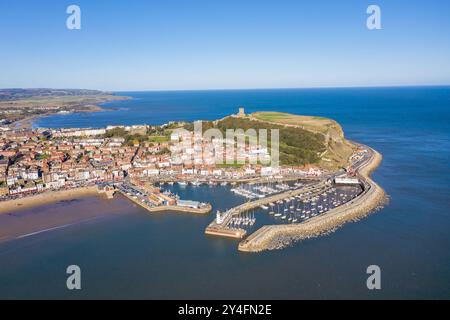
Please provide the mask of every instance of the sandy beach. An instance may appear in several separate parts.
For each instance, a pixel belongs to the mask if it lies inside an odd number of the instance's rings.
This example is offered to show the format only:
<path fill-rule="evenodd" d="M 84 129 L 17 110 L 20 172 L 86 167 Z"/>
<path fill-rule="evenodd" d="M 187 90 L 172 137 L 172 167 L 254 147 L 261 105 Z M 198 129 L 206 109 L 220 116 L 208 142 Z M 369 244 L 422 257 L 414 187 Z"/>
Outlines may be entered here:
<path fill-rule="evenodd" d="M 133 207 L 127 199 L 120 196 L 110 200 L 96 194 L 96 192 L 91 187 L 63 192 L 56 192 L 49 196 L 45 195 L 45 200 L 41 195 L 35 199 L 27 199 L 26 204 L 16 208 L 12 203 L 7 206 L 16 209 L 8 212 L 2 207 L 2 214 L 0 214 L 0 243 L 7 242 L 11 240 L 31 237 L 40 234 L 58 230 L 83 223 L 91 223 L 105 219 L 109 219 L 140 210 L 138 207 Z"/>
<path fill-rule="evenodd" d="M 94 186 L 90 187 L 82 187 L 74 189 L 63 190 L 57 191 L 48 191 L 44 193 L 39 194 L 18 199 L 3 201 L 0 202 L 0 214 L 8 213 L 20 210 L 28 209 L 65 200 L 71 200 L 82 197 L 89 196 L 97 195 L 97 188 Z"/>

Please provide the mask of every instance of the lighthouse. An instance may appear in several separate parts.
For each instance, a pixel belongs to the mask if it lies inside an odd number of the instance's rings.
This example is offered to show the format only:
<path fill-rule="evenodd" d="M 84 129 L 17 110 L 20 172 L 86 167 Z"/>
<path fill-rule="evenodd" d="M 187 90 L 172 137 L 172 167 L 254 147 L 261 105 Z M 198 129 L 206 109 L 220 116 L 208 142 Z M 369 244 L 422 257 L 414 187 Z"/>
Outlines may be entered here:
<path fill-rule="evenodd" d="M 219 210 L 217 210 L 216 217 L 216 223 L 220 225 L 221 224 L 224 222 L 224 216 L 226 215 L 222 214 Z"/>

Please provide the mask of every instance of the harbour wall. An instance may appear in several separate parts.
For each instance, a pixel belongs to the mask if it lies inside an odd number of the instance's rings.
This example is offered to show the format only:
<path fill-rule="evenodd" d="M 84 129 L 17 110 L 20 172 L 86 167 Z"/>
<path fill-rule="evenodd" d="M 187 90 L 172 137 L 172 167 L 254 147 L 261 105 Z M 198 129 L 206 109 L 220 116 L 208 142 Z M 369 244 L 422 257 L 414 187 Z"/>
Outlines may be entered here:
<path fill-rule="evenodd" d="M 290 245 L 294 242 L 297 241 L 314 237 L 331 232 L 348 222 L 357 220 L 367 215 L 378 207 L 385 200 L 385 194 L 383 189 L 370 179 L 370 174 L 381 164 L 382 155 L 372 149 L 373 154 L 372 158 L 364 165 L 359 168 L 358 172 L 361 179 L 363 180 L 367 187 L 363 194 L 353 200 L 322 215 L 312 218 L 306 222 L 297 224 L 285 225 L 275 225 L 265 226 L 259 229 L 239 244 L 239 250 L 246 252 L 258 252 L 266 250 L 280 249 Z"/>
<path fill-rule="evenodd" d="M 214 219 L 210 224 L 205 230 L 205 234 L 211 235 L 228 237 L 242 239 L 247 233 L 247 231 L 241 228 L 231 228 L 227 226 L 232 217 L 239 214 L 267 204 L 272 203 L 291 197 L 299 195 L 305 192 L 318 193 L 322 192 L 326 190 L 331 187 L 324 181 L 323 181 L 318 184 L 312 185 L 305 188 L 301 188 L 294 190 L 285 191 L 285 192 L 260 199 L 245 203 L 231 209 L 229 212 L 230 213 L 222 224 L 218 225 Z"/>
<path fill-rule="evenodd" d="M 205 214 L 209 213 L 212 209 L 212 208 L 211 204 L 207 204 L 206 206 L 199 208 L 195 208 L 179 206 L 159 206 L 153 207 L 149 206 L 143 202 L 136 199 L 121 191 L 119 191 L 120 193 L 121 194 L 134 203 L 140 206 L 145 209 L 149 212 L 153 213 L 162 212 L 172 211 L 179 212 L 191 213 L 200 214 Z"/>
<path fill-rule="evenodd" d="M 209 204 L 204 207 L 198 208 L 185 207 L 179 206 L 161 206 L 153 207 L 146 209 L 150 212 L 159 212 L 172 211 L 189 213 L 206 214 L 210 212 L 211 212 L 212 208 L 213 207 Z"/>

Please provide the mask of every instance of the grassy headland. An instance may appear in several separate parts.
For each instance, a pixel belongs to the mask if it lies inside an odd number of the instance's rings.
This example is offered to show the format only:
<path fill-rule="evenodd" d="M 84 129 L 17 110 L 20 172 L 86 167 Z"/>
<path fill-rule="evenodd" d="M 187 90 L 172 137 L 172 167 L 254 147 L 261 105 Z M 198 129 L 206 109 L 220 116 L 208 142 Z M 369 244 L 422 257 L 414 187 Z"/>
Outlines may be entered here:
<path fill-rule="evenodd" d="M 243 117 L 239 117 L 231 116 L 217 121 L 203 122 L 203 131 L 212 128 L 218 128 L 224 135 L 227 129 L 243 129 L 244 131 L 250 129 L 279 129 L 280 135 L 280 164 L 287 166 L 300 166 L 310 164 L 314 164 L 326 169 L 333 170 L 342 167 L 346 165 L 349 157 L 356 147 L 344 138 L 344 134 L 340 125 L 335 121 L 327 118 L 303 116 L 277 112 L 259 112 Z M 270 148 L 270 136 L 268 140 Z"/>
<path fill-rule="evenodd" d="M 304 116 L 278 112 L 257 112 L 248 116 L 248 119 L 258 121 L 262 123 L 274 125 L 282 125 L 286 130 L 294 128 L 303 130 L 315 134 L 315 137 L 320 136 L 319 140 L 324 148 L 318 148 L 314 150 L 319 152 L 318 159 L 315 163 L 326 169 L 334 170 L 347 164 L 348 159 L 356 148 L 356 146 L 345 138 L 344 132 L 340 124 L 333 120 L 328 118 L 313 116 Z"/>

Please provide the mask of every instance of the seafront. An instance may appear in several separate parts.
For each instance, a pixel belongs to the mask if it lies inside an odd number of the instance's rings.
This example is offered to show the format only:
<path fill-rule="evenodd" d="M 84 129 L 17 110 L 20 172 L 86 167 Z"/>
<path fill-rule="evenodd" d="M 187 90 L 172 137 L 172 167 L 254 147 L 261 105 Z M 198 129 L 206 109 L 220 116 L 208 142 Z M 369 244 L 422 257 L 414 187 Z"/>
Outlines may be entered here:
<path fill-rule="evenodd" d="M 85 186 L 87 187 L 82 187 L 70 189 L 52 191 L 48 191 L 41 193 L 33 195 L 15 199 L 2 201 L 0 203 L 0 214 L 8 213 L 20 210 L 28 209 L 48 204 L 55 203 L 60 201 L 69 200 L 80 198 L 88 196 L 93 196 L 98 194 L 97 187 L 95 186 Z"/>
<path fill-rule="evenodd" d="M 240 243 L 238 247 L 239 251 L 252 252 L 258 252 L 266 250 L 280 249 L 290 245 L 294 242 L 297 241 L 322 235 L 335 230 L 346 223 L 360 219 L 367 215 L 378 207 L 382 203 L 385 198 L 384 190 L 371 179 L 370 174 L 381 164 L 382 155 L 372 149 L 372 155 L 366 163 L 362 164 L 359 168 L 359 176 L 364 182 L 366 186 L 365 191 L 357 198 L 320 216 L 314 217 L 304 223 L 285 225 L 270 225 L 262 227 Z"/>

